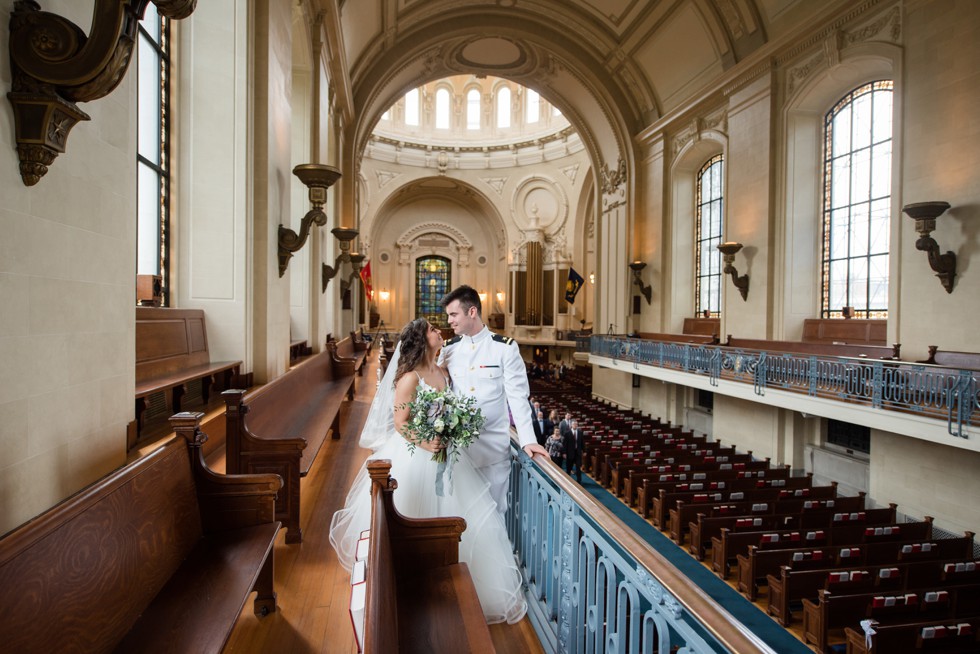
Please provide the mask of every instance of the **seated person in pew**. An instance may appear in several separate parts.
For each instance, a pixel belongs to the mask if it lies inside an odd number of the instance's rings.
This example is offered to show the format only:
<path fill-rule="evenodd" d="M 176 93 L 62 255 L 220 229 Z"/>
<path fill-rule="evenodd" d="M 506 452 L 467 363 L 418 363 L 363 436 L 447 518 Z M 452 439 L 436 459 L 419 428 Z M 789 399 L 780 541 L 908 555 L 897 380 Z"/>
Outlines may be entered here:
<path fill-rule="evenodd" d="M 414 400 L 419 389 L 443 390 L 452 384 L 445 371 L 435 363 L 442 341 L 440 331 L 423 319 L 415 319 L 402 330 L 400 340 L 373 402 L 359 441 L 361 446 L 374 450 L 371 459 L 391 459 L 391 476 L 398 480 L 398 492 L 394 496 L 396 509 L 406 517 L 419 518 L 461 516 L 466 522 L 459 549 L 459 560 L 468 564 L 487 623 L 516 623 L 524 617 L 527 608 L 522 589 L 522 578 L 515 561 L 504 521 L 490 492 L 488 483 L 463 449 L 452 469 L 451 483 L 444 481 L 444 496 L 437 495 L 436 488 L 438 464 L 429 456 L 441 448 L 437 443 L 418 441 L 413 455 L 403 430 L 409 415 L 408 404 Z M 370 528 L 371 510 L 371 480 L 365 465 L 358 474 L 347 497 L 345 507 L 334 514 L 331 525 L 330 540 L 343 566 L 352 569 L 361 532 Z"/>

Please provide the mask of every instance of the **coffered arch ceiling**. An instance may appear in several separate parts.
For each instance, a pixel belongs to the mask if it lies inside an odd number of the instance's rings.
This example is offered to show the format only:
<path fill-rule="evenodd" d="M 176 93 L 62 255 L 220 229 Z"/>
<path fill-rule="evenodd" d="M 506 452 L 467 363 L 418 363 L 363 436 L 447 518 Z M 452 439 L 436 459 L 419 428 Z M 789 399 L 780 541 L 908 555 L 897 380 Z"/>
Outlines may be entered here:
<path fill-rule="evenodd" d="M 767 34 L 782 31 L 814 11 L 804 0 L 361 0 L 320 0 L 342 43 L 335 43 L 334 59 L 340 58 L 345 79 L 340 93 L 349 93 L 352 146 L 358 153 L 380 114 L 407 89 L 446 75 L 460 73 L 492 74 L 517 81 L 536 90 L 563 110 L 601 161 L 616 166 L 612 150 L 625 151 L 630 137 L 707 85 L 713 79 L 767 42 Z"/>

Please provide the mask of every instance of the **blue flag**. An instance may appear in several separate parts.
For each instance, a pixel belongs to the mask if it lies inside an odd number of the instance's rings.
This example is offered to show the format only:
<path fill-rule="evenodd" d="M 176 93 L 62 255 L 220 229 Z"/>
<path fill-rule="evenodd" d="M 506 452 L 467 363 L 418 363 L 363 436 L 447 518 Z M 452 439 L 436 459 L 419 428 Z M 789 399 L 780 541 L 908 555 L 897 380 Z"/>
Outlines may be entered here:
<path fill-rule="evenodd" d="M 584 283 L 584 278 L 572 268 L 569 268 L 568 278 L 566 283 L 565 300 L 570 304 L 574 304 L 575 298 L 580 289 Z"/>

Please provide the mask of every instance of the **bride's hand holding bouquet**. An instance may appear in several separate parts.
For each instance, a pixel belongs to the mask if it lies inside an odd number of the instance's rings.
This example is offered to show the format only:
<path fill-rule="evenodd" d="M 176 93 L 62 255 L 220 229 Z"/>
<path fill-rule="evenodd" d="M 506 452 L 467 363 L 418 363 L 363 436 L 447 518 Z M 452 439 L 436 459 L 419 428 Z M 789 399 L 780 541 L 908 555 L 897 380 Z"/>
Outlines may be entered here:
<path fill-rule="evenodd" d="M 414 401 L 408 403 L 409 417 L 401 431 L 408 441 L 410 450 L 414 453 L 417 446 L 433 452 L 432 460 L 442 463 L 451 458 L 453 462 L 458 459 L 459 453 L 479 438 L 480 432 L 486 420 L 479 408 L 474 397 L 457 395 L 449 387 L 441 391 L 419 385 Z"/>
<path fill-rule="evenodd" d="M 436 495 L 445 496 L 444 478 L 448 478 L 449 493 L 452 494 L 452 469 L 459 457 L 461 451 L 470 445 L 478 438 L 486 420 L 473 397 L 456 395 L 449 387 L 439 390 L 419 385 L 415 399 L 407 404 L 409 416 L 401 431 L 408 443 L 409 450 L 414 454 L 417 447 L 433 452 L 431 459 L 438 462 L 436 477 Z"/>

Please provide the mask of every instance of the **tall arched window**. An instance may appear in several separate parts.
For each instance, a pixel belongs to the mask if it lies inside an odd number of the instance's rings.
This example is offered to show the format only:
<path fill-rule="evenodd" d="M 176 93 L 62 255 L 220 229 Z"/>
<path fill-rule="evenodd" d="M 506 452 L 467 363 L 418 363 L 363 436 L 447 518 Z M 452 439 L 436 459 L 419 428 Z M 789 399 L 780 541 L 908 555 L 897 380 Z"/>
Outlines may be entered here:
<path fill-rule="evenodd" d="M 430 256 L 417 259 L 416 264 L 415 285 L 416 289 L 415 314 L 416 318 L 425 318 L 432 324 L 439 326 L 448 326 L 447 317 L 441 305 L 441 299 L 450 290 L 451 280 L 451 271 L 450 262 L 447 258 L 438 256 Z"/>
<path fill-rule="evenodd" d="M 450 129 L 451 102 L 450 93 L 446 88 L 441 88 L 436 91 L 436 118 L 435 125 L 437 129 Z"/>
<path fill-rule="evenodd" d="M 498 128 L 509 128 L 511 125 L 511 90 L 507 87 L 501 87 L 497 93 L 497 108 L 496 106 L 497 119 L 496 123 Z"/>
<path fill-rule="evenodd" d="M 719 154 L 710 159 L 700 170 L 697 177 L 696 218 L 696 294 L 695 303 L 697 316 L 702 317 L 704 311 L 708 311 L 711 317 L 718 317 L 720 310 L 721 288 L 721 254 L 717 248 L 721 241 L 723 218 L 723 156 Z"/>
<path fill-rule="evenodd" d="M 467 129 L 472 130 L 479 130 L 481 127 L 481 94 L 479 90 L 475 89 L 471 89 L 467 94 Z"/>
<path fill-rule="evenodd" d="M 137 274 L 160 275 L 162 281 L 161 291 L 164 305 L 169 305 L 169 283 L 170 139 L 170 31 L 168 19 L 158 15 L 155 6 L 151 3 L 147 6 L 144 19 L 139 22 L 138 57 L 138 108 L 137 112 L 138 132 L 137 162 L 138 178 L 137 201 Z"/>
<path fill-rule="evenodd" d="M 538 93 L 531 89 L 527 89 L 526 94 L 526 123 L 537 123 L 540 119 L 540 97 Z"/>
<path fill-rule="evenodd" d="M 888 307 L 888 273 L 891 185 L 893 81 L 879 80 L 856 88 L 842 98 L 825 116 L 825 138 L 822 278 L 822 317 L 842 317 L 843 306 L 853 307 L 858 318 L 886 318 Z"/>
<path fill-rule="evenodd" d="M 415 126 L 419 126 L 419 120 L 420 112 L 419 103 L 420 105 L 419 89 L 415 88 L 406 93 L 405 98 L 405 121 L 406 125 Z"/>

